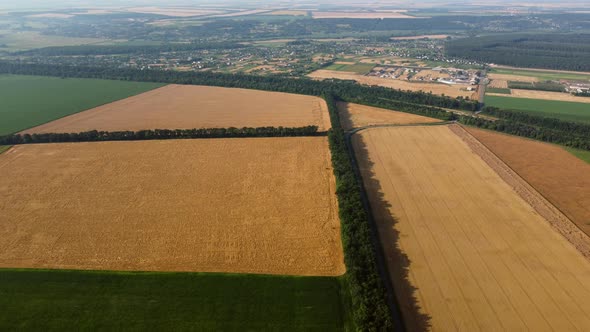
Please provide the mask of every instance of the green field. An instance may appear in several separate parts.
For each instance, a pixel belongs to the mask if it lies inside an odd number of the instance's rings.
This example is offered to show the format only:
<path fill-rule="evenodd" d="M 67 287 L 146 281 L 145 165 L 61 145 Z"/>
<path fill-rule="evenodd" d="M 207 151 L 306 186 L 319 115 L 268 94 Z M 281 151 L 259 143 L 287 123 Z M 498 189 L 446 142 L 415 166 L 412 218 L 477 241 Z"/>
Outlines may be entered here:
<path fill-rule="evenodd" d="M 507 94 L 511 94 L 511 90 L 507 88 L 491 88 L 487 87 L 486 90 L 486 92 L 490 93 Z"/>
<path fill-rule="evenodd" d="M 162 86 L 162 84 L 137 82 L 103 80 L 93 79 L 63 79 L 51 77 L 4 75 L 0 75 L 0 99 L 2 104 L 0 110 L 0 136 L 16 132 L 42 124 L 62 117 L 134 95 Z"/>
<path fill-rule="evenodd" d="M 333 64 L 323 69 L 329 70 L 340 71 L 353 72 L 359 74 L 364 74 L 362 75 L 369 73 L 375 66 L 375 64 L 361 63 L 358 63 L 354 64 Z"/>
<path fill-rule="evenodd" d="M 588 163 L 590 163 L 590 151 L 583 150 L 572 148 L 566 147 L 565 149 L 580 159 L 585 161 Z"/>
<path fill-rule="evenodd" d="M 576 80 L 581 80 L 590 81 L 590 74 L 581 74 L 565 72 L 536 71 L 521 69 L 492 69 L 490 73 L 505 74 L 535 77 L 541 80 L 557 80 L 561 79 Z"/>
<path fill-rule="evenodd" d="M 342 303 L 343 279 L 326 277 L 299 277 L 229 274 L 183 273 L 133 273 L 115 272 L 0 269 L 0 330 L 54 331 L 81 330 L 143 330 L 256 331 L 263 330 L 286 331 L 342 331 L 347 323 L 347 306 Z"/>
<path fill-rule="evenodd" d="M 1 146 L 0 144 L 0 154 L 1 154 L 9 149 L 11 146 Z"/>
<path fill-rule="evenodd" d="M 560 101 L 534 99 L 518 98 L 498 96 L 485 96 L 485 102 L 486 106 L 491 106 L 506 109 L 521 111 L 537 115 L 561 119 L 565 121 L 581 122 L 590 123 L 590 103 L 583 103 Z"/>

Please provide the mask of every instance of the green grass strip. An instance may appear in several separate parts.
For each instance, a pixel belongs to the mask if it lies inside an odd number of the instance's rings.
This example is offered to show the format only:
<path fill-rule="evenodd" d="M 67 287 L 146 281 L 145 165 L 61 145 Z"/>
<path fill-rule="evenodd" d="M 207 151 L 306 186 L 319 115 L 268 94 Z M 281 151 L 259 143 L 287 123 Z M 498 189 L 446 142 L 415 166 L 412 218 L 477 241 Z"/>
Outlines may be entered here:
<path fill-rule="evenodd" d="M 585 103 L 561 101 L 535 99 L 507 97 L 499 96 L 485 96 L 485 102 L 486 106 L 491 106 L 503 109 L 521 111 L 541 116 L 560 119 L 566 121 L 590 123 L 590 103 Z"/>

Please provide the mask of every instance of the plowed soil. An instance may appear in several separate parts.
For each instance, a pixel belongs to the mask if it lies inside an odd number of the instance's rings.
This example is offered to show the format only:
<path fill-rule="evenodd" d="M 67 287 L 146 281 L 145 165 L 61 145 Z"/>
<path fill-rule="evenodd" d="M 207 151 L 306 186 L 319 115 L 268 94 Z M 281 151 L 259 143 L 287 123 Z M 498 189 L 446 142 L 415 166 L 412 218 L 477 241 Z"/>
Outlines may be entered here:
<path fill-rule="evenodd" d="M 372 128 L 353 135 L 353 142 L 387 259 L 393 284 L 410 331 L 430 329 L 437 331 L 497 331 L 542 330 L 569 331 L 590 329 L 590 263 L 543 218 L 475 152 L 447 126 L 424 126 L 420 127 Z"/>
<path fill-rule="evenodd" d="M 185 85 L 170 85 L 70 116 L 27 130 L 28 133 L 49 133 L 80 132 L 92 130 L 117 131 L 151 129 L 182 129 L 232 127 L 255 127 L 272 126 L 295 127 L 317 125 L 320 131 L 330 129 L 329 117 L 324 100 L 320 98 L 293 94 L 269 92 L 255 90 Z"/>
<path fill-rule="evenodd" d="M 256 138 L 48 144 L 15 146 L 0 157 L 0 267 L 23 268 L 51 268 L 111 270 L 230 272 L 299 275 L 340 275 L 345 272 L 340 234 L 335 188 L 327 140 L 324 136 L 299 138 Z"/>
<path fill-rule="evenodd" d="M 339 102 L 337 104 L 343 128 L 348 130 L 349 129 L 375 125 L 390 124 L 401 124 L 422 123 L 441 122 L 442 120 L 401 112 L 351 103 Z"/>
<path fill-rule="evenodd" d="M 558 208 L 584 232 L 590 236 L 590 164 L 584 162 L 558 146 L 522 138 L 474 128 L 466 127 L 467 131 L 481 142 Z"/>

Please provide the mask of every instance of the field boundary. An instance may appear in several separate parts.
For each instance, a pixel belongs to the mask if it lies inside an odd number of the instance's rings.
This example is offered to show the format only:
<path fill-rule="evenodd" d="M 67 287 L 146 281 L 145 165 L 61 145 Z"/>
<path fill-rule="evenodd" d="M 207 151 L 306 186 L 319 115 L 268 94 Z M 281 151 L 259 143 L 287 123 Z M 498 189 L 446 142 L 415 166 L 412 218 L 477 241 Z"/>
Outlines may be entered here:
<path fill-rule="evenodd" d="M 113 132 L 103 131 L 92 131 L 77 133 L 54 133 L 32 134 L 19 134 L 0 137 L 0 144 L 6 145 L 25 144 L 48 143 L 81 142 L 120 141 L 158 140 L 177 139 L 231 138 L 260 137 L 291 137 L 314 136 L 326 136 L 327 132 L 318 132 L 318 126 L 292 127 L 262 127 L 252 128 L 248 127 L 236 128 L 177 129 L 173 130 L 164 129 L 133 131 L 117 131 Z"/>
<path fill-rule="evenodd" d="M 524 179 L 498 156 L 494 153 L 483 143 L 470 134 L 461 126 L 452 125 L 448 127 L 467 144 L 472 151 L 476 154 L 490 167 L 526 202 L 549 223 L 552 228 L 560 234 L 578 250 L 586 259 L 590 261 L 590 237 L 587 235 L 560 210 L 555 206 Z"/>

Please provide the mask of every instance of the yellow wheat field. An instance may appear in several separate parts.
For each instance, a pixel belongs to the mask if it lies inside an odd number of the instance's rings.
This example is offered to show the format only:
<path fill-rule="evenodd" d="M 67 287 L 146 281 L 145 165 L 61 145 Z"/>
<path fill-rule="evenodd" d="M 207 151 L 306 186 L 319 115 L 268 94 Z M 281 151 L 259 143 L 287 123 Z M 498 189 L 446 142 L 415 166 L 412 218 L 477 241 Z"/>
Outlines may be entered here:
<path fill-rule="evenodd" d="M 330 128 L 329 116 L 325 102 L 322 98 L 292 94 L 243 89 L 187 85 L 167 85 L 167 86 L 65 117 L 25 131 L 29 133 L 49 133 L 80 132 L 93 130 L 116 131 L 154 129 L 179 129 L 237 127 L 257 127 L 272 126 L 297 127 L 316 125 L 322 131 Z"/>
<path fill-rule="evenodd" d="M 387 258 L 392 280 L 410 331 L 426 328 L 436 331 L 547 331 L 590 331 L 590 263 L 537 213 L 447 126 L 424 126 L 420 127 L 374 128 L 355 133 L 353 141 Z"/>
<path fill-rule="evenodd" d="M 326 137 L 302 137 L 298 138 L 251 138 L 48 144 L 15 146 L 0 156 L 0 267 L 23 268 L 49 268 L 113 270 L 182 271 L 228 272 L 303 275 L 342 275 L 344 267 L 334 180 Z"/>

